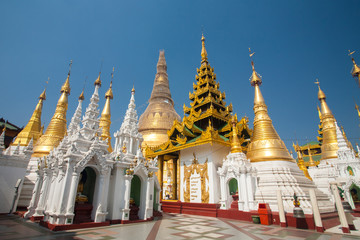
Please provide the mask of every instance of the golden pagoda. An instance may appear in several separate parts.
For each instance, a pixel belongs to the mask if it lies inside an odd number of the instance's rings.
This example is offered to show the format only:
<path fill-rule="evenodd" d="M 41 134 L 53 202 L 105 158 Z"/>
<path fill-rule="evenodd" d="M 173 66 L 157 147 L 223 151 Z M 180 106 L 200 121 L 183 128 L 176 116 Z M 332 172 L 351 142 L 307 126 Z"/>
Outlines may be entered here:
<path fill-rule="evenodd" d="M 207 53 L 205 46 L 205 39 L 202 35 L 201 66 L 197 69 L 196 82 L 193 86 L 194 91 L 188 95 L 191 102 L 190 107 L 184 106 L 184 116 L 182 122 L 175 120 L 171 128 L 168 132 L 167 141 L 159 146 L 153 148 L 149 148 L 145 151 L 147 156 L 154 156 L 174 152 L 186 148 L 200 145 L 208 143 L 217 143 L 228 146 L 236 144 L 236 151 L 242 151 L 246 152 L 248 143 L 250 139 L 251 131 L 248 126 L 248 119 L 245 117 L 238 122 L 236 116 L 233 120 L 231 115 L 232 109 L 232 104 L 226 106 L 225 97 L 225 92 L 219 91 L 220 85 L 216 80 L 216 75 L 213 68 L 209 65 Z M 234 143 L 236 140 L 235 135 L 238 135 L 238 142 Z M 229 139 L 235 139 L 232 141 Z"/>
<path fill-rule="evenodd" d="M 262 79 L 255 70 L 253 61 L 251 61 L 252 69 L 252 75 L 250 79 L 251 85 L 255 88 L 254 107 L 254 114 L 255 112 L 253 134 L 251 138 L 251 142 L 249 146 L 247 154 L 247 158 L 252 162 L 271 161 L 279 160 L 295 162 L 295 161 L 291 156 L 284 143 L 280 138 L 276 131 L 268 114 L 267 107 L 264 100 L 260 90 L 260 86 L 262 83 Z M 251 57 L 254 54 L 250 54 Z"/>
<path fill-rule="evenodd" d="M 331 111 L 326 102 L 326 97 L 323 91 L 321 90 L 319 82 L 317 80 L 316 84 L 318 84 L 318 98 L 320 102 L 321 108 L 321 115 L 323 127 L 323 141 L 321 147 L 321 153 L 322 155 L 320 160 L 332 158 L 337 158 L 337 155 L 338 145 L 336 132 L 335 119 Z"/>
<path fill-rule="evenodd" d="M 142 146 L 156 146 L 167 141 L 168 139 L 167 131 L 172 127 L 174 120 L 180 120 L 179 116 L 176 112 L 174 108 L 174 103 L 171 97 L 169 86 L 169 82 L 167 72 L 167 68 L 164 51 L 160 51 L 157 66 L 157 73 L 156 73 L 153 87 L 149 103 L 144 113 L 140 116 L 139 121 L 139 131 L 142 135 L 144 139 Z"/>
<path fill-rule="evenodd" d="M 70 95 L 70 85 L 69 81 L 71 66 L 72 63 L 70 63 L 70 67 L 67 78 L 65 82 L 61 88 L 61 95 L 58 101 L 55 112 L 45 132 L 38 140 L 34 147 L 34 152 L 32 157 L 41 157 L 49 154 L 52 149 L 57 146 L 66 134 L 66 116 L 68 105 L 68 95 Z"/>
<path fill-rule="evenodd" d="M 111 120 L 110 101 L 111 100 L 113 99 L 112 84 L 112 79 L 110 85 L 110 86 L 108 90 L 105 95 L 106 101 L 101 115 L 99 124 L 99 128 L 102 128 L 101 139 L 103 140 L 107 140 L 108 142 L 108 151 L 112 153 L 111 138 L 110 132 Z M 113 78 L 113 72 L 112 74 L 112 78 Z"/>
<path fill-rule="evenodd" d="M 29 121 L 25 127 L 17 136 L 15 140 L 11 145 L 16 147 L 19 143 L 21 147 L 22 146 L 27 146 L 32 138 L 35 145 L 37 141 L 42 134 L 43 129 L 41 125 L 41 118 L 43 103 L 44 100 L 46 100 L 46 88 L 41 94 L 39 97 L 39 100 L 33 113 Z"/>

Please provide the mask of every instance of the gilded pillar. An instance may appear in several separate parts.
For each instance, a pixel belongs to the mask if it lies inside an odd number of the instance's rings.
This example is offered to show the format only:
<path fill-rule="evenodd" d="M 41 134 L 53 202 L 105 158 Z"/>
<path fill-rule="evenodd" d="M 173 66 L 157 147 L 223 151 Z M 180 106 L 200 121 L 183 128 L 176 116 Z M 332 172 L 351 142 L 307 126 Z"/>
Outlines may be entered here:
<path fill-rule="evenodd" d="M 172 175 L 172 199 L 175 200 L 177 199 L 177 159 L 172 159 L 172 164 L 173 168 Z"/>
<path fill-rule="evenodd" d="M 163 172 L 164 156 L 162 155 L 158 157 L 159 163 L 158 178 L 160 186 L 160 199 L 163 200 L 163 192 L 162 194 L 163 188 Z"/>

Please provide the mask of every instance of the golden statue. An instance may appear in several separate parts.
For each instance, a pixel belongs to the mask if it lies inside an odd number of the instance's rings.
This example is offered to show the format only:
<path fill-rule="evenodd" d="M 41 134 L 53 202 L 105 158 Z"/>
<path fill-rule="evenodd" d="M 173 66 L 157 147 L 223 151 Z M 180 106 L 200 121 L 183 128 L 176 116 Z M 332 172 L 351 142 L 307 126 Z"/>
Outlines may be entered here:
<path fill-rule="evenodd" d="M 83 203 L 88 202 L 88 197 L 82 194 L 82 193 L 84 189 L 84 184 L 86 181 L 86 173 L 84 176 L 83 173 L 81 173 L 80 176 L 80 180 L 78 185 L 77 190 L 76 202 L 80 202 Z"/>

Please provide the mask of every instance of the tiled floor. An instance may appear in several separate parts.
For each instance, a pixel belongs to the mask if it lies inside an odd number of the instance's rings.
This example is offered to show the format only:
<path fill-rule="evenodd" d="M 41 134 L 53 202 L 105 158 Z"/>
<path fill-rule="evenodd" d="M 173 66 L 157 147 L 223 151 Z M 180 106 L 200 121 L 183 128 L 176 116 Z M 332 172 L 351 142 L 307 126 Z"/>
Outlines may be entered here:
<path fill-rule="evenodd" d="M 199 240 L 206 239 L 219 239 L 234 240 L 232 239 L 278 240 L 282 239 L 291 240 L 303 239 L 316 240 L 360 239 L 359 236 L 343 235 L 332 233 L 321 234 L 308 230 L 303 230 L 292 228 L 281 228 L 278 226 L 270 226 L 258 225 L 247 222 L 189 215 L 171 214 L 165 214 L 162 219 L 155 221 L 124 225 L 113 225 L 106 227 L 87 229 L 74 230 L 61 232 L 52 232 L 39 226 L 38 224 L 27 221 L 16 216 L 12 216 L 0 215 L 0 240 L 17 239 L 77 239 L 92 240 L 129 239 L 133 240 L 140 239 L 152 240 L 167 239 L 195 239 Z"/>

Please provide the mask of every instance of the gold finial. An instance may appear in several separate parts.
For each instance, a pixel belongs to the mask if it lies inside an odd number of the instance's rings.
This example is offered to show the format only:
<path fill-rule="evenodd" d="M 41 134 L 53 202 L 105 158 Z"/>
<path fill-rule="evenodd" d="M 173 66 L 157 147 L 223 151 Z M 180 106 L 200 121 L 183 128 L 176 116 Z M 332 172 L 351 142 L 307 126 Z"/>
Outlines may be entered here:
<path fill-rule="evenodd" d="M 101 71 L 100 71 L 97 79 L 95 80 L 94 85 L 97 86 L 101 87 L 101 81 L 100 77 L 101 75 Z"/>
<path fill-rule="evenodd" d="M 201 64 L 206 63 L 207 63 L 207 52 L 205 46 L 205 38 L 203 34 L 202 35 L 202 39 L 201 37 L 202 45 L 201 55 L 202 59 Z"/>
<path fill-rule="evenodd" d="M 69 70 L 67 78 L 64 84 L 62 85 L 61 90 L 60 92 L 63 93 L 63 92 L 67 94 L 68 95 L 70 95 L 70 86 L 69 79 L 72 65 L 72 61 L 71 59 L 69 66 Z"/>
<path fill-rule="evenodd" d="M 84 91 L 83 89 L 78 99 L 82 101 L 84 100 Z"/>
<path fill-rule="evenodd" d="M 50 77 L 47 78 L 49 79 L 45 82 L 46 84 L 46 85 L 43 92 L 42 93 L 39 97 L 39 99 L 47 100 L 46 99 L 46 93 L 47 85 L 50 79 Z"/>
<path fill-rule="evenodd" d="M 351 58 L 353 63 L 353 67 L 351 73 L 354 78 L 358 78 L 358 83 L 360 87 L 360 67 L 356 64 L 355 60 L 352 56 L 353 53 L 355 53 L 355 51 L 351 52 L 349 49 L 349 55 Z"/>
<path fill-rule="evenodd" d="M 326 97 L 325 93 L 321 90 L 320 85 L 320 83 L 318 79 L 316 79 L 316 82 L 313 82 L 318 85 L 318 90 L 319 88 L 318 95 L 318 99 L 320 100 L 324 99 L 325 101 Z"/>
<path fill-rule="evenodd" d="M 237 135 L 237 128 L 236 126 L 237 120 L 236 116 L 232 116 L 231 122 L 232 124 L 233 133 L 231 145 L 231 153 L 233 153 L 242 152 L 242 148 L 239 139 Z"/>
<path fill-rule="evenodd" d="M 251 50 L 249 47 L 249 55 L 251 60 L 252 70 L 252 76 L 250 77 L 251 85 L 253 86 L 258 85 L 259 87 L 262 83 L 261 77 L 259 76 L 255 70 L 254 63 L 252 57 L 255 53 L 256 52 L 251 52 Z"/>
<path fill-rule="evenodd" d="M 39 99 L 46 100 L 46 88 L 45 88 L 39 97 Z"/>
<path fill-rule="evenodd" d="M 131 91 L 132 94 L 135 94 L 135 89 L 133 84 L 133 87 Z"/>

